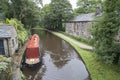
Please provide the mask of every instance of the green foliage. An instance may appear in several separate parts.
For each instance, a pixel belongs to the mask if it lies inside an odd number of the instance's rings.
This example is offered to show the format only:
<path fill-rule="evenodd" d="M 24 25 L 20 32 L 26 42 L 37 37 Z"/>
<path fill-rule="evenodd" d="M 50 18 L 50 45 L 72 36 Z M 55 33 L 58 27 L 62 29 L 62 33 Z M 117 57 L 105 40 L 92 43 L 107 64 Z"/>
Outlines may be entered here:
<path fill-rule="evenodd" d="M 8 67 L 8 66 L 11 62 L 11 58 L 7 58 L 2 56 L 0 56 L 0 74 L 2 71 L 6 71 Z"/>
<path fill-rule="evenodd" d="M 11 7 L 9 3 L 9 0 L 0 0 L 0 20 L 4 20 L 7 16 L 8 18 L 8 14 L 9 15 L 11 11 Z"/>
<path fill-rule="evenodd" d="M 20 5 L 20 7 L 23 6 L 23 8 L 20 8 L 23 10 L 24 8 L 23 14 L 22 12 L 23 17 L 21 18 L 21 22 L 29 29 L 38 25 L 39 25 L 41 17 L 40 19 L 40 8 L 35 4 L 36 3 L 31 0 L 23 0 L 24 5 Z M 17 0 L 15 0 L 15 1 L 16 1 Z M 26 1 L 28 2 L 25 2 Z M 19 3 L 18 2 L 18 4 L 19 4 Z M 27 3 L 27 4 L 26 5 L 26 3 Z M 16 11 L 17 11 L 17 10 L 16 9 Z"/>
<path fill-rule="evenodd" d="M 43 27 L 44 25 L 47 29 L 54 30 L 62 30 L 63 29 L 62 24 L 63 21 L 66 21 L 71 19 L 73 15 L 71 14 L 73 14 L 72 7 L 68 0 L 52 0 L 50 4 L 44 6 L 41 11 L 42 22 L 40 23 L 43 23 Z"/>
<path fill-rule="evenodd" d="M 9 63 L 11 62 L 11 58 L 7 58 L 0 55 L 0 62 L 4 62 Z"/>
<path fill-rule="evenodd" d="M 12 68 L 11 70 L 12 67 L 11 62 L 11 58 L 3 57 L 5 56 L 0 55 L 0 80 L 12 80 Z"/>
<path fill-rule="evenodd" d="M 10 24 L 14 26 L 16 30 L 18 35 L 18 39 L 20 43 L 20 44 L 24 44 L 25 41 L 28 36 L 28 34 L 25 28 L 24 27 L 24 26 L 21 22 L 16 19 L 10 19 L 12 20 L 6 19 L 6 24 Z"/>
<path fill-rule="evenodd" d="M 76 15 L 84 13 L 87 13 L 96 12 L 97 8 L 98 7 L 102 7 L 102 0 L 78 0 L 77 4 L 78 8 L 75 9 L 74 12 Z"/>
<path fill-rule="evenodd" d="M 93 32 L 92 30 L 94 41 L 95 52 L 99 54 L 100 56 L 100 60 L 101 58 L 104 62 L 112 64 L 114 60 L 115 57 L 118 56 L 116 52 L 116 49 L 117 45 L 115 48 L 114 44 L 115 46 L 115 37 L 118 33 L 118 31 L 120 27 L 119 24 L 120 26 L 120 19 L 118 18 L 119 14 L 118 15 L 119 11 L 117 8 L 119 6 L 115 5 L 119 3 L 117 2 L 120 2 L 119 0 L 115 1 L 111 1 L 107 0 L 105 2 L 105 13 L 101 16 L 103 17 L 101 17 L 96 20 L 98 22 L 96 22 L 94 27 L 93 28 Z"/>
<path fill-rule="evenodd" d="M 0 62 L 0 72 L 5 71 L 8 67 L 7 68 L 8 64 L 9 63 L 4 62 Z"/>
<path fill-rule="evenodd" d="M 40 9 L 37 5 L 37 2 L 40 2 L 42 5 L 42 0 L 36 0 L 36 2 L 33 1 L 35 0 L 0 0 L 0 15 L 4 15 L 2 16 L 5 21 L 5 18 L 10 18 L 8 19 L 15 18 L 22 22 L 25 26 L 25 27 L 30 28 L 28 27 L 33 27 L 39 24 L 40 18 L 40 12 L 39 14 Z"/>

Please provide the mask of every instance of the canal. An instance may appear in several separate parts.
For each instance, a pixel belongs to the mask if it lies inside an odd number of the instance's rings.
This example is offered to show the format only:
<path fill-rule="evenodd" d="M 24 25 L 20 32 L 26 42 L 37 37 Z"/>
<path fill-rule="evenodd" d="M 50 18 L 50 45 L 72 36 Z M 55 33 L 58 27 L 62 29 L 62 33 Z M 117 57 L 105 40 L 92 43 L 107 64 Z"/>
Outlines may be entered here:
<path fill-rule="evenodd" d="M 32 68 L 27 67 L 23 67 L 23 73 L 27 78 L 29 80 L 90 80 L 89 74 L 83 62 L 77 52 L 67 43 L 63 40 L 51 34 L 51 33 L 40 30 L 34 30 L 33 33 L 35 33 L 39 34 L 40 40 L 40 48 L 42 55 L 42 63 L 39 65 Z"/>

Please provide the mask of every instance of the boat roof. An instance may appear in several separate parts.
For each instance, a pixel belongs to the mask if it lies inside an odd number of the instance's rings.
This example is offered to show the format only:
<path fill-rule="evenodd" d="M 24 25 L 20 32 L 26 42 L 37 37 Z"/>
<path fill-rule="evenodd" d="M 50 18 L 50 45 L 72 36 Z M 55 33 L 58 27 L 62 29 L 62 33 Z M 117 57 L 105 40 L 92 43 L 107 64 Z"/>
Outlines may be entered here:
<path fill-rule="evenodd" d="M 31 35 L 33 36 L 31 37 L 29 42 L 27 46 L 27 48 L 38 48 L 39 46 L 39 36 L 37 34 L 33 34 L 35 35 Z"/>

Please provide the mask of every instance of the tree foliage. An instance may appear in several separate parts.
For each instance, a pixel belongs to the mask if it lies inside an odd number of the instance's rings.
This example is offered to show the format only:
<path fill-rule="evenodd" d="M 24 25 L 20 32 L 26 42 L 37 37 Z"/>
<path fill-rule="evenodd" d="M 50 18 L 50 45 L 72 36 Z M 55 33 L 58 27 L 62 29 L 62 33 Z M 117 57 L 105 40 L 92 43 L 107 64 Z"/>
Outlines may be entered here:
<path fill-rule="evenodd" d="M 24 27 L 24 26 L 21 22 L 16 19 L 10 19 L 12 20 L 6 19 L 6 24 L 9 24 L 14 25 L 15 28 L 17 32 L 19 42 L 20 46 L 22 44 L 23 45 L 26 40 L 28 36 L 28 34 L 25 28 Z"/>
<path fill-rule="evenodd" d="M 43 24 L 47 29 L 56 30 L 62 30 L 62 22 L 65 21 L 70 20 L 68 19 L 72 18 L 73 10 L 72 12 L 72 7 L 68 0 L 51 0 L 51 3 L 43 7 L 41 11 L 42 15 L 42 20 Z"/>
<path fill-rule="evenodd" d="M 0 0 L 0 20 L 4 20 L 5 18 L 9 16 L 11 10 L 11 6 L 10 5 L 9 0 Z"/>
<path fill-rule="evenodd" d="M 1 0 L 0 11 L 4 13 L 1 14 L 5 16 L 5 18 L 12 19 L 10 18 L 15 18 L 22 22 L 25 26 L 23 26 L 29 29 L 32 27 L 34 27 L 38 25 L 40 25 L 44 26 L 48 29 L 55 30 L 60 30 L 64 29 L 62 27 L 62 22 L 65 21 L 70 20 L 68 19 L 72 18 L 73 10 L 72 12 L 72 7 L 69 1 L 67 0 L 51 0 L 51 3 L 49 5 L 45 6 L 43 6 L 42 0 Z M 37 6 L 41 5 L 42 6 L 42 10 L 40 7 Z"/>
<path fill-rule="evenodd" d="M 96 12 L 97 7 L 102 7 L 102 0 L 78 0 L 77 4 L 78 8 L 73 11 L 77 14 L 86 13 Z"/>
<path fill-rule="evenodd" d="M 120 28 L 120 17 L 119 19 L 120 13 L 119 15 L 120 11 L 119 12 L 120 7 L 119 9 L 120 2 L 119 0 L 113 1 L 115 0 L 106 0 L 105 3 L 104 8 L 105 6 L 105 11 L 103 15 L 101 15 L 103 16 L 99 18 L 95 21 L 97 21 L 95 26 L 93 27 L 93 31 L 94 41 L 95 51 L 99 54 L 101 59 L 105 61 L 107 63 L 113 63 L 113 62 L 116 58 L 119 59 L 118 56 L 119 58 L 119 52 L 120 54 L 118 47 L 120 48 L 120 46 L 117 45 L 116 47 L 115 40 L 115 36 L 117 35 Z M 118 63 L 118 60 L 117 61 Z"/>
<path fill-rule="evenodd" d="M 1 6 L 0 4 L 0 10 L 3 15 L 4 13 L 5 18 L 7 18 L 12 19 L 10 18 L 15 18 L 22 22 L 25 26 L 25 27 L 29 26 L 33 27 L 39 24 L 40 16 L 40 12 L 39 14 L 40 8 L 35 4 L 37 3 L 33 0 L 1 0 L 0 2 Z M 41 2 L 43 1 L 41 0 L 35 0 Z"/>

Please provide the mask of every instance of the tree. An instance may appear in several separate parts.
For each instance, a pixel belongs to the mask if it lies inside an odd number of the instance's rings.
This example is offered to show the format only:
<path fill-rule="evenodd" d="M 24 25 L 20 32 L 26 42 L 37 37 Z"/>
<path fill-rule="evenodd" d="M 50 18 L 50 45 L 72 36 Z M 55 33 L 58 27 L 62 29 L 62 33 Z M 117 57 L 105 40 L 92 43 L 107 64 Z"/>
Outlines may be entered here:
<path fill-rule="evenodd" d="M 32 27 L 38 25 L 39 24 L 40 16 L 40 11 L 39 13 L 40 9 L 38 6 L 37 6 L 35 1 L 31 0 L 1 0 L 0 3 L 1 1 L 0 5 L 1 3 L 0 8 L 0 13 L 1 11 L 3 15 L 4 13 L 5 18 L 10 18 L 8 19 L 15 18 L 21 21 L 25 26 L 25 27 L 30 26 Z M 41 0 L 35 0 L 41 2 L 43 1 Z"/>
<path fill-rule="evenodd" d="M 39 12 L 40 8 L 36 5 L 36 3 L 31 0 L 11 0 L 12 4 L 12 9 L 13 7 L 12 11 L 13 9 L 13 18 L 17 18 L 19 20 L 26 26 L 32 26 L 32 27 L 37 25 L 39 21 L 40 16 Z"/>
<path fill-rule="evenodd" d="M 72 12 L 72 7 L 68 0 L 60 0 L 58 3 L 58 0 L 52 0 L 51 4 L 53 8 L 53 12 L 57 15 L 55 16 L 56 18 L 56 22 L 57 26 L 56 24 L 57 27 L 55 27 L 59 30 L 63 29 L 61 28 L 62 26 L 62 21 L 66 21 L 71 19 L 72 18 L 72 14 L 73 10 Z"/>
<path fill-rule="evenodd" d="M 77 4 L 78 8 L 74 10 L 76 14 L 77 12 L 77 14 L 86 13 L 95 12 L 98 6 L 101 7 L 103 6 L 101 6 L 102 2 L 101 0 L 78 0 Z"/>
<path fill-rule="evenodd" d="M 25 5 L 27 6 L 25 11 L 24 14 L 24 18 L 21 20 L 23 24 L 29 27 L 34 27 L 38 25 L 39 25 L 40 17 L 40 9 L 35 3 L 30 1 L 31 2 L 29 2 Z"/>
<path fill-rule="evenodd" d="M 11 8 L 9 0 L 0 0 L 0 16 L 1 20 L 5 20 L 5 18 L 9 16 L 11 12 Z"/>
<path fill-rule="evenodd" d="M 65 21 L 70 20 L 68 19 L 72 18 L 72 16 L 73 12 L 72 7 L 68 0 L 51 0 L 51 3 L 49 5 L 45 6 L 45 9 L 43 6 L 42 13 L 43 11 L 45 15 L 44 16 L 44 20 L 43 20 L 47 29 L 56 30 L 62 30 L 62 22 Z"/>
<path fill-rule="evenodd" d="M 94 27 L 93 26 L 93 31 L 94 41 L 95 51 L 99 54 L 101 59 L 105 61 L 107 63 L 113 63 L 113 62 L 116 58 L 119 59 L 119 53 L 120 53 L 118 48 L 118 44 L 116 47 L 115 41 L 115 37 L 118 33 L 118 31 L 120 28 L 120 17 L 119 19 L 120 13 L 119 15 L 120 11 L 119 8 L 120 2 L 119 0 L 113 1 L 115 0 L 106 0 L 105 3 L 105 11 L 103 15 L 101 16 L 103 17 L 98 18 L 97 21 L 98 21 Z M 120 44 L 119 47 L 120 49 Z M 117 61 L 118 63 L 118 60 Z"/>
<path fill-rule="evenodd" d="M 51 5 L 50 4 L 46 4 L 41 10 L 40 12 L 41 20 L 40 22 L 42 26 L 43 26 L 48 29 L 52 29 L 52 23 L 55 23 L 53 22 L 52 21 L 53 15 L 51 11 Z"/>

